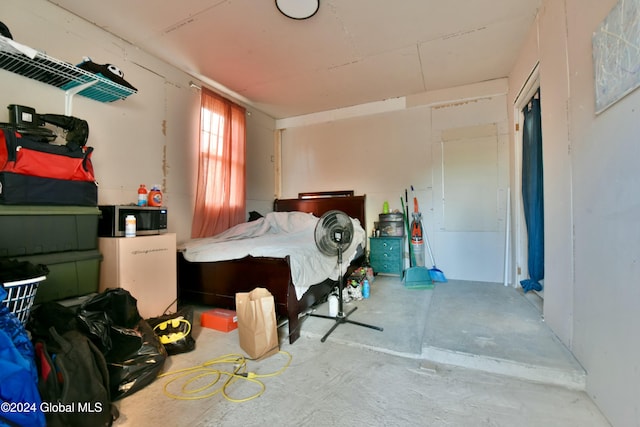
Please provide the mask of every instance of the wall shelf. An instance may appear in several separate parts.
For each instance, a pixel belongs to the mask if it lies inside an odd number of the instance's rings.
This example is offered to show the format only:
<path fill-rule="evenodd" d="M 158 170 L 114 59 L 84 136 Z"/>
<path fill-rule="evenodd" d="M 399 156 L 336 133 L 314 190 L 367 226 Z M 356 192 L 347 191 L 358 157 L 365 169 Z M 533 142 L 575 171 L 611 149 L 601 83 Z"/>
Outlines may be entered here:
<path fill-rule="evenodd" d="M 76 94 L 101 102 L 111 102 L 124 99 L 137 91 L 114 82 L 100 75 L 92 73 L 54 58 L 7 38 L 0 36 L 0 68 L 59 88 L 66 92 L 66 106 L 67 114 L 70 115 L 71 98 Z"/>

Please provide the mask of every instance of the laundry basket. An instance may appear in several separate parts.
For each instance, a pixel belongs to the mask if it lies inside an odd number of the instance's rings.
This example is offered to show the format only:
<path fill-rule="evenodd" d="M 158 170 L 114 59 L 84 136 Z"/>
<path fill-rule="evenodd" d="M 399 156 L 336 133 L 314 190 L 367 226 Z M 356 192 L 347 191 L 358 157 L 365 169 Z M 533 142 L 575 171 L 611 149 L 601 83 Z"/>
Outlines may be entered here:
<path fill-rule="evenodd" d="M 34 278 L 4 283 L 2 284 L 8 296 L 3 300 L 3 304 L 20 320 L 23 325 L 26 325 L 29 317 L 29 313 L 34 301 L 39 283 L 46 279 L 46 276 L 42 276 Z"/>

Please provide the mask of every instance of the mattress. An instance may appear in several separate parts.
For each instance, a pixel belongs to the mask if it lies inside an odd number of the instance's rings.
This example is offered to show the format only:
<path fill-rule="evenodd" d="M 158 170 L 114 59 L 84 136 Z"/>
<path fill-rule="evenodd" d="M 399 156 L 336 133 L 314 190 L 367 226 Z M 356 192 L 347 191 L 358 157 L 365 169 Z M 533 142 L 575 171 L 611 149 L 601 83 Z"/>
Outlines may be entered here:
<path fill-rule="evenodd" d="M 314 234 L 319 218 L 310 213 L 296 212 L 272 212 L 255 221 L 240 224 L 212 237 L 190 240 L 179 247 L 188 262 L 213 262 L 245 258 L 246 256 L 283 258 L 289 255 L 293 285 L 296 290 L 296 295 L 299 300 L 309 287 L 328 279 L 337 280 L 341 272 L 337 263 L 337 256 L 329 256 L 322 254 L 316 245 Z M 351 218 L 354 229 L 352 242 L 343 252 L 343 268 L 364 251 L 366 244 L 366 233 L 358 220 Z"/>

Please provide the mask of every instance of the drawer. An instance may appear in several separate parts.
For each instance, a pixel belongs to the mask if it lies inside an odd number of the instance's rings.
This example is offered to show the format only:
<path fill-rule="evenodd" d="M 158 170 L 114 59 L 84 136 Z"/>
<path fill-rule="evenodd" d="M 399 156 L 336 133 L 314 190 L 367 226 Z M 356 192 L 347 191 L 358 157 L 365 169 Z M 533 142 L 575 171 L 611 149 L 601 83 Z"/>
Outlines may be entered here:
<path fill-rule="evenodd" d="M 381 262 L 377 262 L 371 261 L 371 265 L 375 273 L 389 274 L 393 274 L 400 275 L 402 272 L 402 268 L 399 263 Z"/>
<path fill-rule="evenodd" d="M 382 253 L 380 254 L 376 253 L 370 255 L 370 261 L 375 262 L 399 263 L 403 257 L 399 254 L 395 253 Z"/>
<path fill-rule="evenodd" d="M 404 238 L 394 238 L 387 237 L 383 238 L 370 238 L 370 250 L 372 254 L 374 253 L 378 254 L 383 253 L 397 253 L 401 254 L 404 246 Z"/>

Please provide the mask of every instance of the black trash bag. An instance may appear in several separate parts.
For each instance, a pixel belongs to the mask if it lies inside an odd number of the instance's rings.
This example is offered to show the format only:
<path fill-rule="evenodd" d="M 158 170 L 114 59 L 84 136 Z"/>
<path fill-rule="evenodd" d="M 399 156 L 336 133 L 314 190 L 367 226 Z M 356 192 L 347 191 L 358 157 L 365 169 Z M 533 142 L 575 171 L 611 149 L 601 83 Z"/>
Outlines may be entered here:
<path fill-rule="evenodd" d="M 128 291 L 119 288 L 117 289 L 109 289 L 85 302 L 79 309 L 78 316 L 84 331 L 91 336 L 100 349 L 105 353 L 112 349 L 112 327 L 116 326 L 124 328 L 134 329 L 141 319 L 137 307 L 137 301 Z"/>
<path fill-rule="evenodd" d="M 175 313 L 147 319 L 147 321 L 166 349 L 168 354 L 172 355 L 189 352 L 195 349 L 195 340 L 192 334 L 193 316 L 193 307 L 187 306 L 182 308 Z"/>
<path fill-rule="evenodd" d="M 147 322 L 141 318 L 137 309 L 137 301 L 129 292 L 123 289 L 109 289 L 85 302 L 78 311 L 78 321 L 81 327 L 100 349 L 104 353 L 109 372 L 111 397 L 114 401 L 132 394 L 154 381 L 162 370 L 168 355 L 164 347 Z"/>
<path fill-rule="evenodd" d="M 112 327 L 112 337 L 113 347 L 105 356 L 109 368 L 112 398 L 116 400 L 132 394 L 153 382 L 161 372 L 167 357 L 167 352 L 151 328 L 145 320 L 141 319 L 135 328 L 121 328 L 116 326 Z"/>
<path fill-rule="evenodd" d="M 104 292 L 93 297 L 81 305 L 80 309 L 85 312 L 100 313 L 106 313 L 116 326 L 117 325 L 128 328 L 134 327 L 141 319 L 137 307 L 137 301 L 127 290 L 120 288 L 108 289 Z"/>

